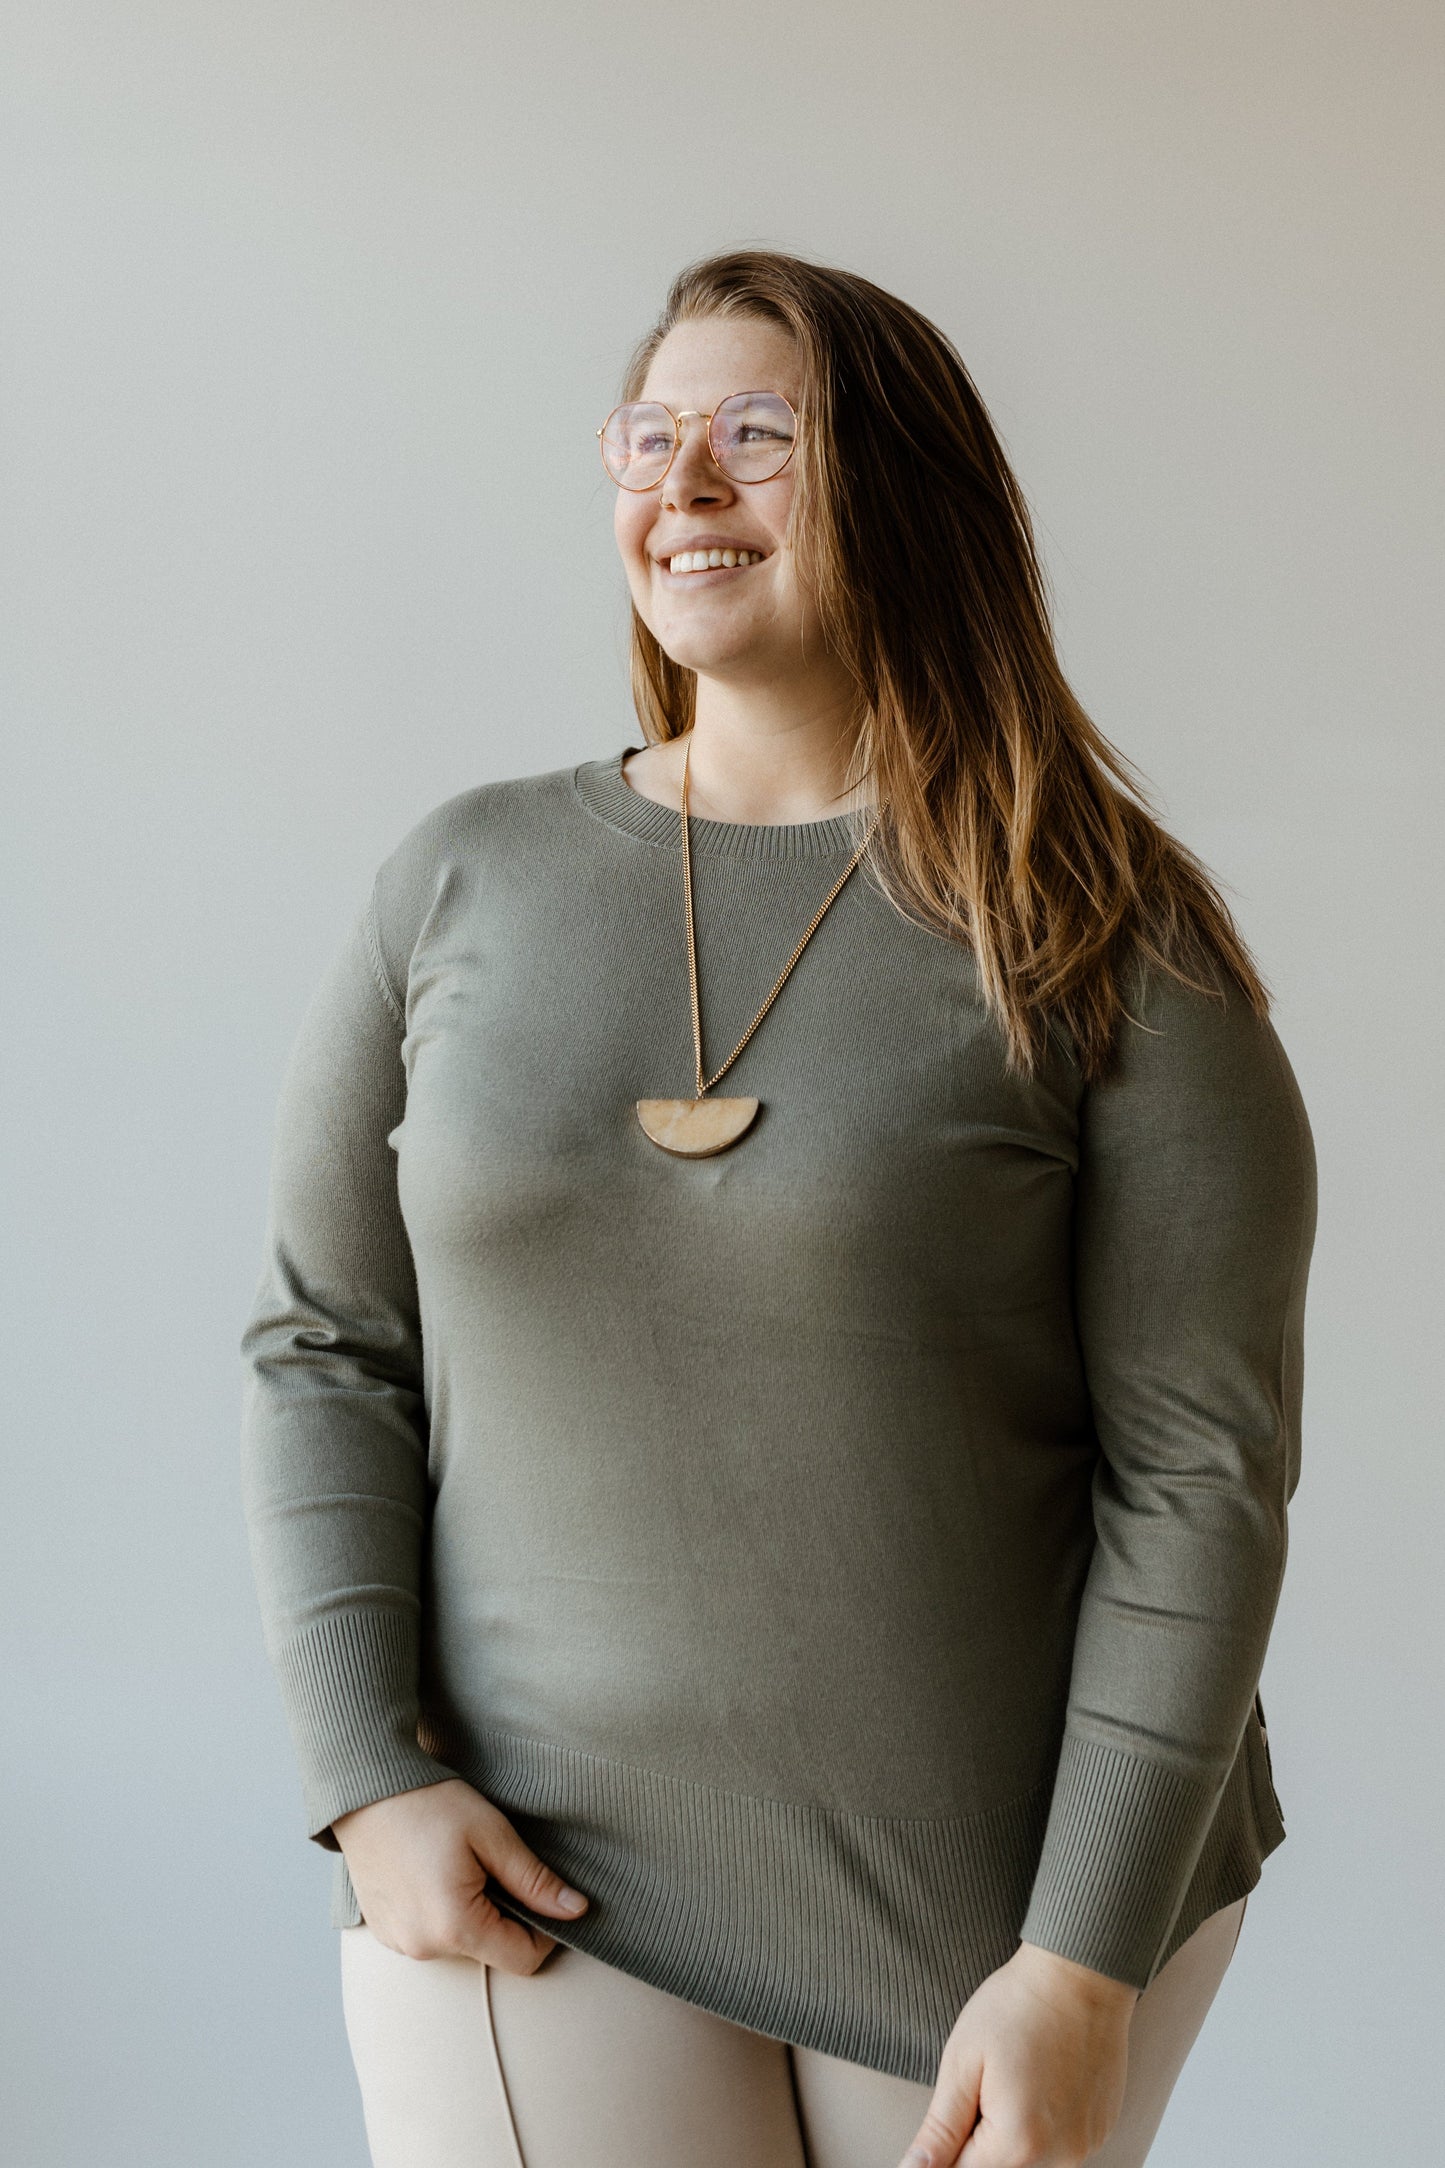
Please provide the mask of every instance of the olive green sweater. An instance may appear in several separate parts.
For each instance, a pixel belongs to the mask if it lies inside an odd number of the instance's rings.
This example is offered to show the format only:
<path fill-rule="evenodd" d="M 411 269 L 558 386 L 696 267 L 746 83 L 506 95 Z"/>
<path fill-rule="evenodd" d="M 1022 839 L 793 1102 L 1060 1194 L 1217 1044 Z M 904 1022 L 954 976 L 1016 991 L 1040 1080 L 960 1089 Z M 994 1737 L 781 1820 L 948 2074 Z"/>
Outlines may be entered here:
<path fill-rule="evenodd" d="M 762 1099 L 754 1128 L 720 1156 L 684 1161 L 648 1141 L 634 1102 L 694 1091 L 679 815 L 633 791 L 614 756 L 461 792 L 416 822 L 386 859 L 301 1023 L 279 1099 L 263 1273 L 245 1331 L 244 1497 L 264 1628 L 301 1770 L 307 1833 L 334 1852 L 333 1817 L 378 1798 L 459 1774 L 506 1812 L 535 1851 L 592 1900 L 576 1923 L 536 1915 L 492 1883 L 503 1910 L 650 1983 L 764 2033 L 926 2083 L 964 2000 L 1025 1938 L 1142 1989 L 1202 1918 L 1251 1889 L 1284 1833 L 1256 1691 L 1286 1564 L 1286 1507 L 1298 1481 L 1303 1309 L 1315 1210 L 1313 1147 L 1296 1083 L 1275 1032 L 1247 1009 L 1155 977 L 1140 987 L 1114 1075 L 1086 1089 L 1061 1032 L 1035 1081 L 1010 1074 L 965 949 L 908 921 L 858 866 L 720 1090 Z M 785 827 L 692 820 L 699 975 L 708 1074 L 731 1052 L 859 838 L 847 816 Z M 332 1922 L 362 1917 L 338 1853 Z"/>

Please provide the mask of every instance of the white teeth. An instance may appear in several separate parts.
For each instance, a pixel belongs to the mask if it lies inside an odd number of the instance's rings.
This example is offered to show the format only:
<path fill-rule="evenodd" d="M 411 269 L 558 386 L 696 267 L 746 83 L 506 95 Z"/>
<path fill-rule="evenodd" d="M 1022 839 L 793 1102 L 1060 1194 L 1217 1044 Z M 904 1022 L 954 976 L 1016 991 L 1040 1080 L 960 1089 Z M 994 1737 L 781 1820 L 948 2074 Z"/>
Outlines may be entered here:
<path fill-rule="evenodd" d="M 747 567 L 762 560 L 764 552 L 715 548 L 674 554 L 668 561 L 670 572 L 678 574 L 722 567 Z"/>

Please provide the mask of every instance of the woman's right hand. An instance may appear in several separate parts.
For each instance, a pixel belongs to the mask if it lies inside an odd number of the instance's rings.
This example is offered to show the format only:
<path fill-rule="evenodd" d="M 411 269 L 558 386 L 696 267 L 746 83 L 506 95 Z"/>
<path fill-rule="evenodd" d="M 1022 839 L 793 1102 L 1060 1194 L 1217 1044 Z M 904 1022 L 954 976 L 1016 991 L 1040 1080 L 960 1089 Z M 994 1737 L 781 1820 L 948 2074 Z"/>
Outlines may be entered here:
<path fill-rule="evenodd" d="M 534 1973 L 556 1944 L 556 1939 L 503 1915 L 485 1892 L 488 1873 L 533 1911 L 576 1918 L 588 1902 L 534 1855 L 505 1816 L 478 1791 L 457 1777 L 374 1801 L 337 1817 L 331 1826 L 340 1844 L 365 1922 L 381 1942 L 401 1954 L 420 1959 L 465 1956 L 521 1976 Z"/>

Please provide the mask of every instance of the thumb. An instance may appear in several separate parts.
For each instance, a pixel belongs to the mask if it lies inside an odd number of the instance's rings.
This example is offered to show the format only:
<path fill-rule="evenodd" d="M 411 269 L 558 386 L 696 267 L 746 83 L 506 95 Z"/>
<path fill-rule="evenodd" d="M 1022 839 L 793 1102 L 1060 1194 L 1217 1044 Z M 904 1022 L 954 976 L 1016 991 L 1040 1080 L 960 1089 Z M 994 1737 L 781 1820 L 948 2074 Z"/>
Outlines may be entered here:
<path fill-rule="evenodd" d="M 973 2061 L 963 2065 L 937 2084 L 923 2121 L 899 2168 L 953 2168 L 977 2120 L 982 2072 L 981 2062 Z"/>
<path fill-rule="evenodd" d="M 498 1822 L 488 1822 L 473 1834 L 474 1847 L 488 1870 L 506 1890 L 534 1911 L 545 1915 L 575 1917 L 587 1907 L 587 1897 L 567 1885 L 560 1876 L 535 1855 L 508 1821 L 500 1817 Z"/>

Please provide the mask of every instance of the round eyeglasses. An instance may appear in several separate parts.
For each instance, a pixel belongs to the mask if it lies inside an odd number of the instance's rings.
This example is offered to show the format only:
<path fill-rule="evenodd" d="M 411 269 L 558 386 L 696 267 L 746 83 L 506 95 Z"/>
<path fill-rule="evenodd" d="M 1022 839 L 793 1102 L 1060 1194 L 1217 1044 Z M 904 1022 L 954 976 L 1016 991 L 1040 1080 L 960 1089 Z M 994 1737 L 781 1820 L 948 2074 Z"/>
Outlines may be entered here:
<path fill-rule="evenodd" d="M 597 433 L 606 471 L 620 488 L 641 492 L 656 487 L 667 475 L 682 440 L 682 423 L 690 415 L 705 421 L 709 451 L 716 465 L 731 481 L 747 484 L 770 480 L 785 468 L 795 448 L 798 423 L 795 411 L 784 395 L 771 391 L 745 391 L 728 396 L 710 415 L 691 409 L 675 415 L 664 403 L 653 401 L 630 402 L 617 406 Z"/>

